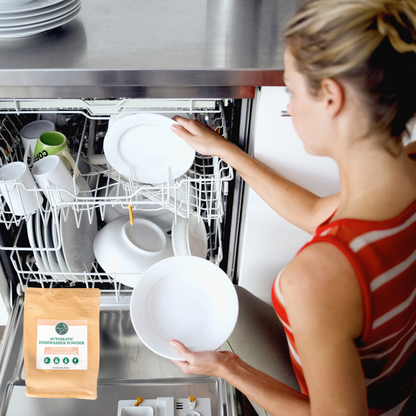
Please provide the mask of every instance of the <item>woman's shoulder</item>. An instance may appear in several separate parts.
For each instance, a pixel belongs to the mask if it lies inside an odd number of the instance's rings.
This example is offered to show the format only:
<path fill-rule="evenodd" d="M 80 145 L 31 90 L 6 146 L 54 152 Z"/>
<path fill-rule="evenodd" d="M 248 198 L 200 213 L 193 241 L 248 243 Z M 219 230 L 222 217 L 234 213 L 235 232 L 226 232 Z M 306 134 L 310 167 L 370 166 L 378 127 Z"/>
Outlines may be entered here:
<path fill-rule="evenodd" d="M 296 321 L 308 322 L 308 325 L 319 322 L 320 317 L 329 315 L 336 319 L 353 338 L 359 337 L 362 331 L 363 323 L 363 310 L 361 289 L 353 267 L 343 253 L 335 246 L 329 243 L 315 243 L 304 248 L 285 268 L 281 278 L 281 289 L 285 300 L 287 312 L 290 320 L 290 315 L 297 315 Z"/>

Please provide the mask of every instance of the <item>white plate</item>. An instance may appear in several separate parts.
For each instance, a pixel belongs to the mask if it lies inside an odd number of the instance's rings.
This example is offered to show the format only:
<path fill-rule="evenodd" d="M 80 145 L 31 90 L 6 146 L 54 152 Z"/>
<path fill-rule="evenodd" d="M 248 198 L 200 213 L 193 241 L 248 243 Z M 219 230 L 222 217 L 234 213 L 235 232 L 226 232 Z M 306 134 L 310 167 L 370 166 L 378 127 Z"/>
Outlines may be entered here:
<path fill-rule="evenodd" d="M 169 258 L 159 262 L 147 270 L 140 279 L 133 290 L 130 306 L 130 313 L 133 326 L 137 334 L 145 345 L 154 352 L 165 358 L 176 360 L 184 360 L 168 342 L 174 338 L 182 342 L 192 351 L 215 350 L 221 346 L 228 338 L 235 326 L 238 314 L 238 300 L 233 284 L 225 273 L 211 262 L 200 258 L 187 256 Z"/>
<path fill-rule="evenodd" d="M 198 216 L 191 215 L 189 219 L 177 216 L 177 222 L 173 221 L 172 226 L 172 243 L 175 256 L 194 256 L 206 259 L 208 247 L 207 235 L 204 222 L 201 217 L 198 221 Z"/>
<path fill-rule="evenodd" d="M 64 276 L 67 280 L 71 280 L 76 282 L 80 280 L 75 276 L 71 275 L 66 263 L 63 252 L 62 247 L 62 245 L 60 248 L 56 250 L 56 256 L 58 264 L 62 272 L 66 274 Z M 60 242 L 58 238 L 58 233 L 59 221 L 57 224 L 52 218 L 51 230 L 52 228 L 52 236 L 53 246 L 56 248 L 60 246 Z"/>
<path fill-rule="evenodd" d="M 7 20 L 25 18 L 37 16 L 55 11 L 67 6 L 76 0 L 63 0 L 61 2 L 51 6 L 44 8 L 27 11 L 11 13 L 4 14 L 1 8 L 0 10 L 0 20 Z"/>
<path fill-rule="evenodd" d="M 89 221 L 89 216 L 87 211 L 83 211 L 80 224 L 78 229 L 74 212 L 70 209 L 65 221 L 61 211 L 60 218 L 60 231 L 62 238 L 62 246 L 65 262 L 70 273 L 75 273 L 90 272 L 95 258 L 93 248 L 93 242 L 98 230 L 97 227 L 97 218 L 94 212 L 91 224 Z M 92 197 L 92 193 L 84 190 L 88 187 L 84 178 L 80 176 L 77 179 L 77 184 L 83 197 Z"/>
<path fill-rule="evenodd" d="M 108 162 L 119 173 L 133 180 L 144 183 L 160 184 L 168 181 L 168 169 L 171 169 L 171 179 L 177 178 L 190 169 L 195 157 L 195 151 L 173 132 L 170 127 L 174 123 L 170 118 L 155 114 L 138 114 L 121 119 L 109 129 L 104 139 L 104 152 Z"/>
<path fill-rule="evenodd" d="M 42 273 L 49 273 L 43 261 L 39 251 L 38 252 L 39 247 L 36 240 L 35 231 L 37 211 L 29 217 L 27 224 L 27 232 L 30 246 L 33 250 L 35 260 L 38 270 Z"/>
<path fill-rule="evenodd" d="M 46 252 L 44 249 L 45 247 L 43 237 L 43 228 L 42 223 L 43 219 L 38 209 L 35 214 L 36 215 L 35 222 L 35 227 L 36 243 L 40 250 L 39 253 L 40 255 L 47 274 L 50 275 L 52 270 L 51 269 L 47 256 Z"/>
<path fill-rule="evenodd" d="M 52 22 L 46 22 L 40 26 L 18 30 L 4 31 L 0 30 L 0 38 L 16 38 L 28 36 L 38 34 L 42 32 L 56 28 L 73 20 L 80 11 L 81 5 L 79 5 L 75 10 L 67 15 L 55 20 Z"/>
<path fill-rule="evenodd" d="M 125 216 L 121 216 L 107 224 L 99 231 L 94 241 L 94 252 L 98 262 L 105 272 L 122 284 L 130 287 L 134 287 L 145 271 L 152 265 L 161 260 L 174 255 L 170 236 L 165 233 L 152 222 L 146 219 L 135 219 L 133 231 L 138 230 L 138 234 L 134 233 L 128 238 L 126 231 L 129 232 L 131 227 L 129 217 Z M 140 233 L 146 236 L 146 240 L 151 241 L 154 246 L 152 251 L 144 249 L 144 245 L 140 250 L 141 242 L 132 244 L 136 236 L 140 237 Z"/>
<path fill-rule="evenodd" d="M 51 250 L 49 251 L 45 250 L 48 261 L 49 266 L 52 272 L 59 273 L 58 275 L 53 274 L 52 276 L 57 279 L 61 280 L 66 277 L 62 275 L 61 276 L 62 270 L 58 262 L 57 255 L 55 250 Z M 52 218 L 52 213 L 49 217 L 48 221 L 45 221 L 43 228 L 43 237 L 44 247 L 47 249 L 55 247 L 52 240 L 52 233 L 51 226 L 53 221 Z"/>
<path fill-rule="evenodd" d="M 16 6 L 5 6 L 5 5 L 0 7 L 0 14 L 4 14 L 19 13 L 33 10 L 37 10 L 45 8 L 62 2 L 62 0 L 35 0 L 29 3 Z"/>
<path fill-rule="evenodd" d="M 41 15 L 22 18 L 19 17 L 14 19 L 2 20 L 0 17 L 0 28 L 7 28 L 9 27 L 15 30 L 30 28 L 32 27 L 31 25 L 42 23 L 51 23 L 53 19 L 60 18 L 66 16 L 70 12 L 74 10 L 81 2 L 81 0 L 75 0 L 74 2 L 60 9 Z M 48 121 L 46 120 L 40 120 L 43 121 Z"/>

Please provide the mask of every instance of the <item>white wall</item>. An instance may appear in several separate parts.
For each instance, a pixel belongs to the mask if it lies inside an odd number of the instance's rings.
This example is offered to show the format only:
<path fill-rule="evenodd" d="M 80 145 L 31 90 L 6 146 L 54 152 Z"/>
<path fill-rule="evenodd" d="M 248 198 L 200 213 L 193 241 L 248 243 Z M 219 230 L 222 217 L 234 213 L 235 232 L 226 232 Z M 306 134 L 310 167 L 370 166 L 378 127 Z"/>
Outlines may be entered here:
<path fill-rule="evenodd" d="M 251 147 L 248 152 L 262 162 L 271 167 L 283 176 L 321 196 L 331 195 L 339 190 L 338 171 L 335 162 L 327 158 L 311 156 L 304 151 L 302 143 L 293 128 L 290 117 L 280 117 L 280 111 L 285 110 L 289 100 L 289 96 L 284 87 L 263 87 L 255 98 L 255 112 L 253 116 L 254 123 L 251 127 L 250 139 Z M 299 248 L 308 241 L 311 236 L 287 222 L 267 206 L 252 189 L 246 185 L 243 204 L 242 223 L 238 255 L 237 274 L 239 284 L 267 302 L 271 303 L 271 286 L 277 274 L 294 256 Z"/>

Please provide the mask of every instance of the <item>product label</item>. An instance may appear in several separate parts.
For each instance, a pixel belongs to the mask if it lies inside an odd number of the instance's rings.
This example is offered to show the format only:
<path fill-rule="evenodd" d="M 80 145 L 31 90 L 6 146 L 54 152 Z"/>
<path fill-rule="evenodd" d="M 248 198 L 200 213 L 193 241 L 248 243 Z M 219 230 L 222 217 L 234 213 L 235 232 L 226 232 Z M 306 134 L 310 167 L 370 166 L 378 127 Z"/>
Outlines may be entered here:
<path fill-rule="evenodd" d="M 37 324 L 37 353 L 36 368 L 42 370 L 46 369 L 53 370 L 87 370 L 87 359 L 88 355 L 87 340 L 87 320 L 65 320 L 65 321 L 46 319 L 38 319 Z"/>

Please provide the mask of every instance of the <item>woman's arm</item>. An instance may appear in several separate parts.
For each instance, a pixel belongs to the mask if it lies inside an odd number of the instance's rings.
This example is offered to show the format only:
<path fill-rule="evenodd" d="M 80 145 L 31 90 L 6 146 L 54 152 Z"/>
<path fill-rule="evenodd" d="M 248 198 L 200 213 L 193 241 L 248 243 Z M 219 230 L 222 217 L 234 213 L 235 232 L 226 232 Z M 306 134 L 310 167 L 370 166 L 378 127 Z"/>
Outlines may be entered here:
<path fill-rule="evenodd" d="M 347 260 L 336 247 L 324 242 L 307 247 L 284 270 L 281 281 L 287 311 L 309 392 L 309 398 L 251 367 L 231 352 L 204 352 L 192 353 L 177 341 L 172 344 L 187 361 L 174 362 L 186 373 L 207 374 L 223 378 L 274 416 L 368 416 L 365 382 L 360 360 L 354 341 L 360 335 L 363 325 L 361 292 L 353 269 Z"/>
<path fill-rule="evenodd" d="M 255 369 L 240 359 L 236 354 L 226 351 L 222 352 L 208 351 L 194 353 L 190 351 L 179 341 L 173 340 L 170 344 L 188 361 L 172 361 L 186 374 L 198 374 L 209 375 L 220 377 L 228 382 L 258 404 L 272 415 L 281 416 L 279 415 L 301 416 L 310 415 L 309 407 L 309 398 L 301 393 L 291 388 L 262 372 Z"/>
<path fill-rule="evenodd" d="M 173 128 L 177 135 L 182 138 L 200 154 L 218 156 L 237 171 L 245 181 L 268 205 L 289 222 L 312 234 L 318 225 L 328 218 L 338 206 L 338 194 L 322 198 L 284 178 L 260 162 L 248 155 L 239 148 L 216 133 L 211 129 L 201 123 L 185 119 L 181 117 L 174 117 L 180 126 L 174 125 Z"/>

